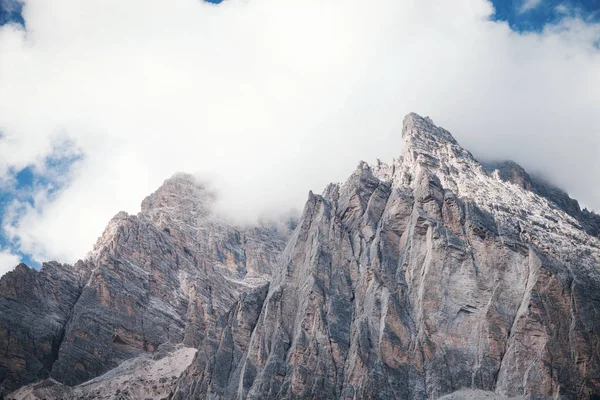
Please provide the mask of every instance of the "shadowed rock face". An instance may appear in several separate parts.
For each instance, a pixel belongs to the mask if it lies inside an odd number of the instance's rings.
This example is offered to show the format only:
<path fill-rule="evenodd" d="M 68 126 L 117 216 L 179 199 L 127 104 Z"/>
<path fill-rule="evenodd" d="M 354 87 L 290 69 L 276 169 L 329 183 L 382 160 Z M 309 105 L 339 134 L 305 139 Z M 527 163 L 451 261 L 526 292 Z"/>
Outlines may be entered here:
<path fill-rule="evenodd" d="M 21 264 L 0 279 L 0 397 L 4 393 L 10 392 L 25 384 L 47 377 L 58 355 L 59 348 L 64 336 L 65 328 L 80 294 L 88 272 L 84 265 L 80 263 L 74 266 L 62 265 L 55 263 L 45 263 L 39 272 Z"/>
<path fill-rule="evenodd" d="M 102 374 L 125 361 L 154 352 L 163 343 L 178 343 L 198 349 L 192 362 L 172 385 L 173 399 L 434 399 L 459 391 L 453 398 L 589 399 L 600 394 L 600 241 L 579 216 L 596 217 L 530 177 L 515 163 L 485 168 L 449 134 L 430 120 L 410 113 L 404 120 L 402 156 L 390 164 L 360 164 L 345 183 L 329 185 L 321 196 L 311 192 L 300 220 L 291 236 L 273 227 L 238 228 L 222 221 L 210 213 L 211 195 L 187 175 L 176 175 L 143 202 L 140 215 L 119 214 L 112 220 L 91 255 L 75 269 L 85 278 L 65 278 L 78 294 L 65 310 L 57 355 L 39 373 L 27 367 L 3 382 L 16 386 L 49 376 L 69 386 Z M 52 391 L 84 393 L 88 383 L 71 389 L 52 384 Z M 53 311 L 33 303 L 24 308 L 45 315 Z M 3 277 L 0 288 L 18 288 L 21 283 Z M 2 324 L 14 323 L 13 317 L 2 315 Z M 22 267 L 20 274 L 42 275 Z M 27 331 L 32 325 L 21 324 L 19 329 Z"/>

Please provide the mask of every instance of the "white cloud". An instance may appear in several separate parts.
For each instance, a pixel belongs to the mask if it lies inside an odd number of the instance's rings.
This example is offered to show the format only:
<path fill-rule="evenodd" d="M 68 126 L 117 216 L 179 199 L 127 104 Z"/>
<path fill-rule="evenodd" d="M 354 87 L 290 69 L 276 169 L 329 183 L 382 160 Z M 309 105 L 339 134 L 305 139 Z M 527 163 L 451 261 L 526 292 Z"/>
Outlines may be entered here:
<path fill-rule="evenodd" d="M 556 6 L 555 9 L 557 12 L 563 15 L 565 15 L 569 14 L 569 7 L 568 7 L 564 4 L 560 4 Z"/>
<path fill-rule="evenodd" d="M 452 131 L 465 146 L 484 157 L 513 158 L 528 168 L 540 170 L 592 207 L 600 208 L 600 187 L 590 184 L 590 177 L 600 170 L 600 112 L 600 55 L 593 43 L 600 35 L 599 27 L 572 18 L 539 34 L 516 34 L 504 23 L 488 21 L 494 9 L 486 0 L 433 1 L 355 0 L 227 0 L 217 7 L 198 0 L 134 0 L 128 1 L 28 0 L 24 10 L 28 33 L 7 25 L 0 29 L 0 126 L 5 135 L 0 144 L 0 170 L 34 163 L 41 167 L 45 156 L 55 151 L 57 140 L 68 138 L 84 156 L 67 178 L 70 184 L 55 197 L 38 196 L 35 208 L 26 209 L 8 229 L 22 248 L 41 261 L 52 259 L 71 263 L 89 250 L 111 216 L 120 210 L 136 212 L 142 199 L 175 171 L 186 171 L 210 178 L 220 191 L 226 208 L 238 218 L 302 207 L 309 189 L 320 191 L 328 182 L 345 180 L 360 159 L 389 159 L 401 153 L 401 120 L 411 110 L 428 116 Z"/>
<path fill-rule="evenodd" d="M 12 270 L 20 263 L 21 259 L 18 255 L 13 254 L 8 251 L 0 251 L 0 277 L 1 277 L 8 272 Z"/>
<path fill-rule="evenodd" d="M 520 10 L 521 13 L 523 13 L 531 10 L 537 7 L 541 4 L 542 0 L 524 0 L 524 2 L 521 7 Z"/>

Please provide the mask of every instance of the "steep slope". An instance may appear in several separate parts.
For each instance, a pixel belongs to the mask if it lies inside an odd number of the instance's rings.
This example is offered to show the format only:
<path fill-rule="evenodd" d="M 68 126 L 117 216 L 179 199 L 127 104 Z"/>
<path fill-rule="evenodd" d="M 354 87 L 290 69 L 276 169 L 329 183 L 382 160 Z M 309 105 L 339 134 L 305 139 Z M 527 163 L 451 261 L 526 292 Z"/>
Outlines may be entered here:
<path fill-rule="evenodd" d="M 580 225 L 589 235 L 600 237 L 600 215 L 593 213 L 586 209 L 582 210 L 577 200 L 573 199 L 564 191 L 545 180 L 538 177 L 532 177 L 519 165 L 511 161 L 506 161 L 499 163 L 489 163 L 485 164 L 486 169 L 492 173 L 497 172 L 498 176 L 501 180 L 515 184 L 535 193 L 549 201 L 552 205 L 557 207 L 572 217 L 579 221 Z"/>
<path fill-rule="evenodd" d="M 0 279 L 0 350 L 0 396 L 25 384 L 47 377 L 58 355 L 58 351 L 65 332 L 65 328 L 74 306 L 80 296 L 87 272 L 81 262 L 73 266 L 45 262 L 39 272 L 21 264 Z"/>
<path fill-rule="evenodd" d="M 577 220 L 545 198 L 520 185 L 504 181 L 497 170 L 489 172 L 446 131 L 412 113 L 405 118 L 403 136 L 405 143 L 403 156 L 391 165 L 362 163 L 343 185 L 330 185 L 321 197 L 311 193 L 298 226 L 288 244 L 264 301 L 258 296 L 246 318 L 233 317 L 221 331 L 218 348 L 202 349 L 179 381 L 175 398 L 322 399 L 434 399 L 465 387 L 536 399 L 586 399 L 600 394 L 600 300 L 600 240 L 587 234 Z M 255 310 L 262 307 L 257 318 Z"/>
<path fill-rule="evenodd" d="M 141 212 L 136 216 L 120 213 L 112 219 L 92 252 L 75 268 L 52 264 L 38 273 L 23 266 L 0 280 L 0 287 L 5 287 L 1 301 L 7 303 L 0 314 L 2 325 L 1 338 L 7 342 L 7 360 L 1 362 L 5 372 L 0 379 L 8 390 L 49 376 L 64 384 L 75 385 L 105 373 L 126 360 L 147 353 L 154 353 L 162 343 L 182 343 L 193 348 L 212 339 L 213 332 L 241 294 L 268 283 L 268 274 L 285 244 L 287 233 L 273 226 L 245 227 L 233 226 L 212 214 L 213 196 L 189 175 L 179 174 L 168 180 L 154 193 L 143 201 Z M 64 303 L 56 316 L 54 303 L 47 304 L 53 289 Z M 42 280 L 41 287 L 31 294 L 26 287 L 35 279 Z M 19 314 L 39 316 L 43 321 L 49 320 L 50 327 L 37 323 L 35 318 L 20 318 Z M 19 302 L 19 296 L 25 299 L 16 310 L 11 304 Z M 41 362 L 40 366 L 31 365 L 29 358 Z M 36 335 L 37 330 L 47 343 L 41 342 Z M 76 280 L 70 276 L 84 270 Z M 58 276 L 49 281 L 50 271 Z M 13 292 L 17 294 L 15 299 L 10 298 Z"/>

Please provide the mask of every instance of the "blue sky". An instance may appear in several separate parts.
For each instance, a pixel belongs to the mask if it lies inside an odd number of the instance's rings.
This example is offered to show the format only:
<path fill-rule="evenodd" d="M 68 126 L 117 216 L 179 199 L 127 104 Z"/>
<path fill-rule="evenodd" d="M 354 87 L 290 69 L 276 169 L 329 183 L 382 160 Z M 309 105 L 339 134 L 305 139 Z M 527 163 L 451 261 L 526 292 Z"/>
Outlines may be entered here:
<path fill-rule="evenodd" d="M 41 192 L 44 196 L 44 200 L 51 199 L 64 185 L 64 179 L 70 170 L 82 157 L 76 154 L 61 155 L 57 152 L 54 156 L 46 157 L 41 164 L 37 166 L 31 165 L 18 170 L 13 169 L 9 171 L 7 181 L 0 193 L 0 222 L 2 226 L 11 221 L 4 221 L 8 217 L 19 218 L 29 207 L 36 208 L 37 197 Z M 0 249 L 9 251 L 20 256 L 23 262 L 28 265 L 39 268 L 40 264 L 32 259 L 30 255 L 22 251 L 19 247 L 19 243 L 11 240 L 3 230 L 0 236 Z M 14 213 L 6 213 L 9 208 Z"/>
<path fill-rule="evenodd" d="M 38 162 L 36 166 L 32 165 L 10 170 L 0 193 L 0 217 L 6 218 L 6 210 L 12 207 L 17 214 L 27 207 L 35 207 L 36 199 L 35 194 L 43 193 L 49 199 L 62 188 L 64 181 L 63 177 L 71 170 L 74 163 L 82 157 L 69 155 L 65 157 L 50 157 Z M 600 0 L 570 0 L 566 1 L 556 0 L 492 0 L 495 10 L 492 19 L 498 21 L 506 21 L 515 32 L 540 32 L 546 25 L 556 23 L 567 17 L 577 16 L 589 22 L 600 22 Z M 26 25 L 21 15 L 21 5 L 14 0 L 0 0 L 0 25 L 11 22 Z M 30 257 L 19 248 L 19 243 L 11 242 L 4 231 L 0 229 L 0 251 L 8 250 L 21 256 L 23 261 L 31 266 L 40 267 Z M 221 0 L 204 0 L 209 2 L 219 4 Z M 8 222 L 3 220 L 2 226 Z M 17 201 L 19 206 L 14 207 Z"/>
<path fill-rule="evenodd" d="M 0 0 L 0 25 L 4 24 L 8 22 L 17 22 L 22 24 L 24 23 L 23 19 L 21 15 L 21 4 L 14 0 Z"/>
<path fill-rule="evenodd" d="M 17 172 L 11 171 L 15 181 L 10 189 L 5 189 L 0 192 L 0 209 L 4 210 L 16 199 L 20 198 L 22 194 L 31 191 L 37 178 L 36 175 L 31 167 L 27 167 Z M 4 249 L 8 249 L 21 255 L 23 262 L 31 266 L 37 266 L 37 264 L 26 254 L 21 253 L 15 244 L 8 240 L 5 235 L 0 235 L 0 248 Z M 33 198 L 26 196 L 25 201 L 33 205 Z"/>
<path fill-rule="evenodd" d="M 552 0 L 530 1 L 531 8 L 524 7 L 528 1 L 518 0 L 493 0 L 492 2 L 496 11 L 493 20 L 507 21 L 509 25 L 513 30 L 521 32 L 532 31 L 540 31 L 549 23 L 557 23 L 566 16 L 580 16 L 584 19 L 590 22 L 600 22 L 600 0 Z"/>
<path fill-rule="evenodd" d="M 580 15 L 585 19 L 596 22 L 600 21 L 600 0 L 549 0 L 533 1 L 529 0 L 534 6 L 526 10 L 523 9 L 524 5 L 528 0 L 491 0 L 496 11 L 493 20 L 507 21 L 510 26 L 513 30 L 521 32 L 528 31 L 540 31 L 547 23 L 555 23 L 566 16 Z M 10 21 L 13 22 L 24 23 L 20 13 L 21 5 L 15 0 L 0 0 L 0 25 Z M 205 0 L 208 2 L 218 4 L 223 0 Z"/>

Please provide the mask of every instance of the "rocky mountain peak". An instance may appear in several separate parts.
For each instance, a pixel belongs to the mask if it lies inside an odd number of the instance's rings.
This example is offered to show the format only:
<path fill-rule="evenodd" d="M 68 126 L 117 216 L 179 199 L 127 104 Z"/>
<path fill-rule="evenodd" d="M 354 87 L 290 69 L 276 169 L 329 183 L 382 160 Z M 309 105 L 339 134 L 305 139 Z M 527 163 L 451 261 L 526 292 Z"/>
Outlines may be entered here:
<path fill-rule="evenodd" d="M 87 258 L 96 259 L 104 249 L 114 248 L 115 242 L 119 241 L 119 235 L 128 233 L 132 225 L 137 225 L 143 220 L 147 220 L 165 232 L 175 231 L 195 238 L 199 231 L 203 230 L 215 220 L 212 210 L 215 199 L 215 195 L 192 175 L 185 173 L 177 173 L 165 180 L 161 186 L 143 200 L 141 204 L 141 212 L 136 216 L 130 215 L 124 211 L 117 213 L 109 222 L 94 247 L 93 251 L 88 254 Z"/>
<path fill-rule="evenodd" d="M 404 117 L 402 136 L 406 145 L 410 146 L 416 142 L 432 142 L 458 144 L 451 133 L 440 127 L 435 125 L 432 119 L 428 117 L 423 117 L 413 112 L 411 112 Z"/>
<path fill-rule="evenodd" d="M 453 182 L 461 170 L 467 174 L 471 170 L 483 169 L 470 153 L 459 145 L 452 135 L 444 129 L 435 125 L 429 117 L 424 118 L 414 113 L 410 113 L 405 117 L 402 136 L 404 141 L 404 145 L 402 157 L 402 163 L 399 168 L 395 168 L 394 181 L 396 187 L 413 186 L 419 182 L 424 175 L 436 175 L 441 181 L 447 181 L 450 186 L 456 186 Z"/>
<path fill-rule="evenodd" d="M 204 185 L 197 180 L 193 175 L 184 173 L 177 173 L 167 180 L 153 193 L 145 198 L 141 205 L 141 213 L 148 217 L 155 222 L 159 224 L 165 224 L 169 221 L 177 221 L 180 223 L 188 224 L 193 227 L 197 224 L 198 220 L 207 218 L 211 213 L 211 209 L 215 199 L 215 195 Z"/>
<path fill-rule="evenodd" d="M 521 187 L 526 190 L 532 190 L 532 182 L 531 178 L 524 168 L 512 161 L 505 161 L 500 163 L 491 163 L 486 165 L 486 169 L 492 172 L 497 171 L 498 178 L 506 182 L 510 182 Z"/>

